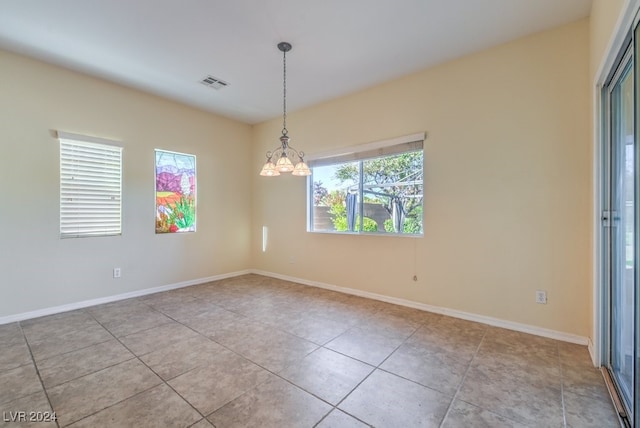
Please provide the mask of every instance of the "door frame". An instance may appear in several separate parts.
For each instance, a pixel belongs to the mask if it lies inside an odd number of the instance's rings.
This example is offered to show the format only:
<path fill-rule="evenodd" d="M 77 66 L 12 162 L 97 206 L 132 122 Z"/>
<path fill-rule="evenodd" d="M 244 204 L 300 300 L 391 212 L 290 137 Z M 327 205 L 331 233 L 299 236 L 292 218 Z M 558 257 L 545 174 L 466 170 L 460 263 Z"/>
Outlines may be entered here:
<path fill-rule="evenodd" d="M 609 283 L 610 269 L 608 257 L 611 250 L 603 220 L 604 209 L 608 207 L 609 192 L 606 186 L 610 168 L 610 143 L 611 131 L 608 126 L 611 107 L 608 103 L 610 96 L 610 92 L 605 93 L 606 84 L 617 74 L 621 72 L 622 60 L 628 53 L 627 46 L 631 43 L 630 49 L 635 66 L 631 72 L 634 83 L 634 132 L 636 143 L 634 156 L 636 164 L 635 191 L 637 196 L 640 186 L 640 174 L 638 174 L 638 161 L 640 157 L 640 73 L 640 40 L 637 36 L 640 32 L 640 0 L 626 0 L 619 17 L 602 61 L 594 78 L 593 87 L 593 196 L 593 330 L 589 348 L 594 365 L 599 368 L 607 363 L 610 349 L 610 336 L 608 330 L 610 326 L 610 296 Z M 638 362 L 634 361 L 634 377 L 633 381 L 634 401 L 631 405 L 634 421 L 627 421 L 633 426 L 640 426 L 640 401 L 637 396 L 640 392 L 640 373 L 638 373 Z M 636 205 L 634 233 L 635 263 L 634 284 L 640 284 L 639 261 L 640 235 L 638 231 L 640 214 Z M 639 350 L 638 337 L 640 333 L 639 315 L 640 307 L 640 292 L 636 291 L 634 306 L 634 325 L 636 341 L 634 345 L 634 359 L 638 357 Z"/>
<path fill-rule="evenodd" d="M 592 336 L 588 346 L 594 366 L 601 367 L 605 359 L 606 348 L 605 335 L 605 320 L 608 315 L 608 294 L 606 278 L 607 273 L 603 268 L 606 264 L 606 255 L 604 249 L 605 242 L 601 219 L 605 204 L 605 198 L 607 194 L 604 188 L 606 170 L 604 166 L 608 135 L 603 120 L 606 113 L 603 96 L 603 89 L 612 69 L 616 64 L 630 32 L 635 25 L 640 7 L 640 0 L 627 0 L 621 11 L 603 58 L 598 67 L 592 86 L 593 115 L 592 119 L 593 127 L 593 197 L 592 229 L 593 241 L 593 315 Z"/>

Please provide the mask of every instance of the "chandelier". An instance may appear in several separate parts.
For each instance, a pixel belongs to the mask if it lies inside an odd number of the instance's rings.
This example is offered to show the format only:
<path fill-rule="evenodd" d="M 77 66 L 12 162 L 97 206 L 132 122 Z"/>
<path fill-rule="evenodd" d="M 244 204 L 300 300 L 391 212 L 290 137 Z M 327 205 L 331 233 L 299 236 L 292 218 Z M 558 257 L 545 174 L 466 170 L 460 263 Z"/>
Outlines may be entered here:
<path fill-rule="evenodd" d="M 282 173 L 290 173 L 296 176 L 310 176 L 311 172 L 308 166 L 304 161 L 304 152 L 298 151 L 289 145 L 290 139 L 286 125 L 287 112 L 286 95 L 286 53 L 290 51 L 292 47 L 291 43 L 282 42 L 277 45 L 279 50 L 283 52 L 283 125 L 282 134 L 280 138 L 281 145 L 273 150 L 266 153 L 266 161 L 260 173 L 261 176 L 278 176 Z M 292 157 L 296 163 L 294 167 Z"/>

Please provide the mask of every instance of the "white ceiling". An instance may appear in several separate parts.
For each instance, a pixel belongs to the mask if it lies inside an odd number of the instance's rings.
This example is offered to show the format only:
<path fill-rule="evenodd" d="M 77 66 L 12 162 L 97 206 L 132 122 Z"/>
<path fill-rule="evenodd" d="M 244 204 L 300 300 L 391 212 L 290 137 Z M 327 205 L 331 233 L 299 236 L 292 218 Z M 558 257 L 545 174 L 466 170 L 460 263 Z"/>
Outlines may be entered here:
<path fill-rule="evenodd" d="M 282 55 L 275 45 L 281 41 L 289 41 L 294 47 L 287 57 L 288 110 L 292 111 L 406 75 L 439 63 L 588 16 L 593 0 L 220 0 L 1 0 L 0 5 L 0 47 L 156 94 L 249 123 L 255 123 L 282 115 Z M 198 83 L 207 75 L 212 75 L 229 83 L 228 87 L 217 91 Z"/>

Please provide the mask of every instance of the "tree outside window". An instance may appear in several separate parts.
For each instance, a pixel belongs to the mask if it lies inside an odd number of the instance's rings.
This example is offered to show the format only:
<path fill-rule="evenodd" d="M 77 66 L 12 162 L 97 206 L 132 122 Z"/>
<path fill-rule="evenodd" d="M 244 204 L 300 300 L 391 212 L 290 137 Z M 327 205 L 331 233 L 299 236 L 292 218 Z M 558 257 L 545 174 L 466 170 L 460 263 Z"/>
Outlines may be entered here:
<path fill-rule="evenodd" d="M 312 168 L 312 188 L 313 218 L 312 231 L 363 233 L 382 233 L 408 235 L 421 235 L 423 230 L 423 150 L 402 153 L 350 162 L 332 164 Z"/>

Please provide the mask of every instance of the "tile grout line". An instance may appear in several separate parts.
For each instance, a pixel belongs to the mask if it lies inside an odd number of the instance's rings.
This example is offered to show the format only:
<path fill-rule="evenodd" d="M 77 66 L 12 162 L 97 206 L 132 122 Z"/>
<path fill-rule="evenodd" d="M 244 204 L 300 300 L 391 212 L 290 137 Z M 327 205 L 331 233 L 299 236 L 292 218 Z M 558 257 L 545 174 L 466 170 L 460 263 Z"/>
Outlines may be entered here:
<path fill-rule="evenodd" d="M 448 407 L 439 425 L 441 428 L 453 408 L 453 405 L 457 398 L 460 392 L 473 363 L 484 341 L 489 330 L 489 328 L 485 328 L 484 332 L 472 357 L 469 362 L 456 391 L 452 397 Z"/>
<path fill-rule="evenodd" d="M 136 358 L 136 357 L 137 356 L 133 355 L 131 357 L 126 359 L 109 365 L 94 371 L 85 374 L 65 381 L 48 387 L 52 389 L 64 385 L 82 378 L 86 376 L 104 371 L 104 370 L 112 368 L 118 365 L 132 360 Z"/>
<path fill-rule="evenodd" d="M 131 360 L 136 358 L 135 354 L 132 353 L 132 355 L 124 360 L 113 363 L 92 372 L 69 379 L 54 385 L 51 385 L 47 388 L 55 388 L 68 383 L 79 379 L 85 376 L 92 374 L 97 373 L 106 369 L 111 368 L 117 365 Z M 50 359 L 68 355 L 72 353 L 80 351 L 85 350 L 92 347 L 104 344 L 114 339 L 108 339 L 108 340 L 96 343 L 76 349 L 51 356 L 46 358 L 41 361 L 42 362 L 46 361 Z M 107 332 L 111 333 L 107 329 Z"/>
<path fill-rule="evenodd" d="M 222 347 L 228 351 L 248 362 L 257 366 L 269 373 L 291 384 L 295 387 L 305 392 L 310 394 L 309 392 L 285 379 L 280 376 L 275 372 L 253 361 L 234 350 L 223 344 L 218 342 L 193 328 L 189 325 L 182 322 L 165 313 L 160 310 L 157 310 L 161 313 L 177 323 L 191 330 L 200 336 Z M 263 381 L 258 383 L 222 405 L 207 415 L 204 415 L 203 418 L 213 425 L 207 418 L 220 409 L 224 407 L 233 401 L 243 396 L 255 388 L 267 382 L 270 379 L 266 379 Z M 191 369 L 174 377 L 171 380 L 190 372 L 205 367 L 203 366 L 199 366 Z M 190 402 L 177 391 L 168 385 L 179 396 L 193 407 Z M 300 359 L 301 360 L 316 350 L 320 348 L 320 345 L 317 348 L 310 352 Z M 265 325 L 271 328 L 275 328 L 255 319 L 254 321 Z M 212 305 L 224 310 L 228 310 L 215 304 Z M 246 315 L 230 311 L 239 315 L 246 317 Z M 156 373 L 163 381 L 165 380 Z M 203 414 L 196 409 L 201 415 Z M 155 373 L 151 368 L 147 366 L 151 370 Z"/>
<path fill-rule="evenodd" d="M 138 396 L 143 394 L 160 385 L 159 383 L 158 385 L 154 385 L 131 396 L 125 398 L 119 401 L 105 407 L 92 413 L 82 417 L 81 418 L 71 422 L 68 426 L 72 425 L 78 422 L 86 419 L 99 413 L 103 411 L 111 408 L 130 399 Z"/>
<path fill-rule="evenodd" d="M 42 391 L 44 394 L 50 407 L 52 412 L 56 415 L 55 419 L 55 423 L 58 428 L 60 427 L 59 419 L 55 410 L 53 406 L 50 398 L 41 376 L 30 345 L 22 326 L 21 322 L 17 322 L 19 328 L 29 352 L 33 365 L 41 385 Z"/>
<path fill-rule="evenodd" d="M 566 408 L 565 404 L 564 383 L 564 372 L 562 360 L 560 353 L 560 347 L 559 342 L 556 342 L 556 350 L 558 358 L 558 363 L 560 374 L 560 382 L 561 402 L 562 408 L 563 428 L 567 428 Z"/>
<path fill-rule="evenodd" d="M 85 417 L 88 417 L 106 409 L 114 406 L 134 397 L 144 393 L 162 384 L 163 383 L 173 391 L 192 408 L 204 419 L 207 417 L 204 415 L 179 393 L 165 380 L 142 360 L 139 356 L 128 347 L 116 336 L 93 316 L 93 314 L 88 314 L 107 331 L 126 349 L 142 364 L 160 379 L 161 383 L 148 388 L 109 406 Z M 166 315 L 147 304 L 143 302 L 143 304 L 147 305 L 153 310 L 166 316 Z M 145 331 L 150 330 L 155 327 L 152 328 L 140 331 Z"/>
<path fill-rule="evenodd" d="M 107 340 L 106 340 L 90 344 L 90 345 L 79 347 L 79 348 L 53 355 L 47 357 L 42 359 L 40 362 L 43 362 L 53 358 L 55 358 L 67 355 L 76 352 L 84 350 L 94 346 L 104 344 L 113 339 L 109 339 Z M 65 383 L 67 382 L 62 382 Z"/>
<path fill-rule="evenodd" d="M 395 353 L 402 344 L 407 341 L 408 337 L 399 345 L 384 359 L 376 366 L 373 365 L 367 362 L 333 349 L 324 346 L 351 330 L 358 327 L 359 323 L 356 323 L 332 339 L 319 347 L 330 352 L 334 352 L 345 357 L 359 362 L 373 368 L 370 372 L 347 393 L 337 404 L 328 403 L 334 407 L 331 411 L 322 417 L 314 426 L 315 428 L 334 411 L 340 411 L 362 423 L 368 426 L 372 426 L 370 424 L 338 407 L 345 400 L 377 370 L 389 357 Z M 422 326 L 419 326 L 408 336 L 410 337 Z M 376 315 L 381 311 L 377 310 L 372 316 Z"/>
<path fill-rule="evenodd" d="M 374 368 L 405 380 L 423 387 L 437 392 L 443 395 L 447 396 L 450 395 L 433 387 L 421 383 L 415 380 L 408 378 L 396 373 L 390 371 L 381 367 L 382 364 L 388 359 L 403 345 L 423 326 L 427 325 L 427 323 L 422 323 L 403 343 L 384 359 L 382 363 L 378 367 Z M 437 319 L 436 323 L 440 320 L 442 316 Z"/>
<path fill-rule="evenodd" d="M 369 426 L 370 425 L 338 407 L 360 387 L 375 371 L 379 370 L 423 387 L 434 390 L 446 396 L 447 395 L 435 389 L 381 368 L 393 355 L 415 335 L 418 330 L 429 323 L 426 321 L 421 323 L 376 366 L 324 346 L 355 327 L 362 325 L 362 321 L 349 327 L 348 329 L 322 344 L 314 342 L 283 329 L 281 325 L 267 323 L 260 320 L 211 302 L 211 307 L 218 308 L 241 316 L 272 329 L 315 345 L 314 349 L 289 364 L 284 365 L 282 369 L 277 372 L 268 369 L 208 336 L 196 330 L 192 327 L 170 316 L 146 301 L 138 300 L 140 304 L 149 307 L 154 312 L 159 313 L 176 323 L 194 332 L 200 337 L 212 342 L 231 352 L 235 355 L 257 366 L 281 380 L 283 380 L 295 388 L 308 394 L 329 405 L 330 409 L 314 426 L 321 424 L 332 412 L 341 412 Z M 320 348 L 346 357 L 364 364 L 373 369 L 335 405 L 332 404 L 290 381 L 279 374 L 289 367 L 294 366 Z M 171 379 L 165 380 L 140 358 L 148 353 L 139 356 L 130 349 L 112 332 L 101 323 L 89 311 L 81 311 L 86 313 L 105 330 L 132 355 L 132 357 L 96 371 L 87 374 L 95 373 L 136 358 L 140 362 L 160 379 L 160 383 L 135 394 L 77 420 L 72 423 L 88 418 L 98 413 L 144 393 L 164 383 L 183 400 L 187 402 L 202 418 L 193 423 L 196 424 L 201 422 L 208 417 L 235 400 L 245 395 L 257 387 L 265 383 L 268 379 L 255 385 L 223 404 L 206 416 L 168 384 L 174 378 L 206 366 L 200 365 L 176 376 Z M 458 398 L 470 372 L 473 364 L 477 359 L 482 345 L 487 343 L 490 328 L 484 330 L 484 332 L 468 364 L 460 382 L 440 422 L 442 427 L 453 410 L 454 404 Z M 567 427 L 565 400 L 565 379 L 560 349 L 556 340 L 556 354 L 558 359 L 560 371 L 560 382 L 561 402 L 563 414 L 563 427 Z M 53 406 L 34 357 L 30 344 L 27 338 L 21 322 L 17 322 L 30 354 L 32 365 L 33 363 L 43 391 L 53 411 Z M 109 341 L 103 341 L 57 355 L 64 355 L 104 343 Z M 202 297 L 198 297 L 194 294 L 189 294 L 193 299 L 216 298 L 207 294 Z M 488 411 L 500 417 L 505 417 L 481 406 L 473 405 L 479 409 Z M 142 333 L 161 326 L 158 325 L 129 334 Z M 381 313 L 381 309 L 374 309 L 373 314 Z M 445 316 L 440 316 L 436 322 L 440 321 Z M 71 381 L 71 380 L 58 384 L 61 385 Z M 57 420 L 55 425 L 60 426 Z M 43 360 L 56 357 L 56 355 Z M 277 310 L 277 306 L 272 309 Z M 123 340 L 127 336 L 122 336 Z M 157 304 L 161 307 L 162 303 Z M 81 376 L 72 380 L 79 379 Z"/>
<path fill-rule="evenodd" d="M 282 377 L 277 373 L 251 360 L 222 344 L 212 339 L 184 323 L 179 321 L 143 300 L 138 300 L 138 303 L 142 304 L 148 307 L 153 311 L 163 315 L 175 322 L 193 331 L 200 336 L 217 344 L 223 347 L 236 355 L 249 362 L 256 365 L 264 370 L 285 381 L 295 387 L 317 398 L 333 407 L 332 410 L 338 408 L 337 407 L 312 393 Z M 185 401 L 191 405 L 192 404 L 176 391 L 161 377 L 150 367 L 140 359 L 140 357 L 129 348 L 110 330 L 103 324 L 89 311 L 85 311 L 81 311 L 85 313 L 89 316 L 99 325 L 103 328 L 119 343 L 132 354 L 132 357 L 128 359 L 103 368 L 92 373 L 94 373 L 113 367 L 126 361 L 129 361 L 135 358 L 157 375 L 162 382 L 166 384 L 179 396 Z M 290 333 L 277 326 L 268 324 L 239 312 L 234 311 L 212 303 L 212 305 L 220 309 L 229 311 L 247 318 L 271 328 L 278 330 L 284 333 L 316 345 L 316 348 L 308 353 L 299 360 L 301 360 L 310 354 L 321 348 L 343 355 L 356 361 L 361 361 L 356 358 L 329 349 L 320 344 L 309 341 L 306 339 Z M 411 335 L 410 335 L 400 344 L 377 366 L 373 366 L 370 364 L 363 361 L 361 362 L 373 368 L 373 369 L 347 396 L 355 389 L 388 358 L 418 330 L 424 323 L 422 323 L 417 327 L 416 327 Z M 137 396 L 157 386 L 156 384 L 154 386 L 117 402 L 111 405 L 97 411 L 78 420 L 81 420 L 93 415 L 101 411 L 114 406 L 125 401 L 130 398 Z M 61 354 L 62 355 L 91 347 L 101 343 L 105 343 L 108 341 L 104 341 Z M 134 334 L 150 330 L 158 326 L 148 328 L 130 334 Z M 203 418 L 207 418 L 200 412 L 194 408 Z M 201 367 L 194 367 L 193 369 L 186 371 L 188 372 L 199 368 Z M 350 329 L 358 325 L 357 323 L 348 328 Z M 250 389 L 252 389 L 260 385 L 265 382 L 262 382 Z M 244 395 L 249 390 L 244 392 L 240 396 Z M 83 376 L 77 377 L 72 380 L 78 379 Z M 338 337 L 345 332 L 335 336 Z M 68 381 L 61 383 L 63 384 L 69 382 Z M 331 411 L 324 416 L 326 417 Z M 329 343 L 332 339 L 325 343 Z M 229 403 L 225 403 L 222 407 Z M 353 417 L 358 420 L 360 419 Z M 378 312 L 377 310 L 374 314 Z"/>
<path fill-rule="evenodd" d="M 375 366 L 342 353 L 322 346 L 322 348 L 356 360 L 373 367 L 373 370 L 368 374 L 357 384 L 335 405 L 333 410 L 339 410 L 361 422 L 371 427 L 371 425 L 349 413 L 337 407 L 344 402 L 356 389 L 378 369 L 387 372 L 379 367 L 389 358 L 419 330 L 419 329 L 427 323 L 423 322 L 418 325 L 411 334 L 407 336 L 404 340 L 377 365 Z M 315 424 L 314 427 L 321 423 L 331 412 L 331 411 Z M 357 327 L 357 324 L 341 334 L 336 337 L 340 337 L 352 328 Z M 373 315 L 377 314 L 381 310 L 377 310 Z M 417 383 L 412 381 L 411 381 L 413 383 Z M 396 376 L 398 375 L 392 374 Z"/>
<path fill-rule="evenodd" d="M 163 313 L 163 314 L 177 323 L 191 330 L 197 334 L 205 339 L 210 341 L 224 348 L 224 349 L 249 362 L 274 375 L 278 376 L 279 375 L 275 372 L 246 357 L 238 352 L 202 333 L 189 325 L 175 319 L 168 315 Z M 301 358 L 302 359 L 321 347 L 321 346 L 309 341 L 308 342 L 318 347 L 311 351 Z M 263 324 L 268 327 L 275 328 L 272 326 L 270 326 L 257 320 L 253 321 Z M 186 373 L 191 371 L 203 367 L 199 366 L 191 369 L 186 372 Z M 177 377 L 185 373 L 182 373 L 175 377 Z M 261 382 L 260 384 L 265 383 Z"/>
<path fill-rule="evenodd" d="M 43 318 L 51 317 L 64 314 L 67 315 L 74 312 L 82 313 L 90 317 L 94 321 L 96 321 L 94 317 L 86 310 L 88 308 L 82 308 L 80 309 L 76 309 L 69 311 L 56 314 L 48 315 L 42 317 L 29 319 L 15 322 L 19 324 L 22 331 L 23 329 L 22 323 L 26 321 L 30 321 Z M 110 339 L 99 341 L 85 346 L 81 346 L 75 349 L 58 353 L 59 354 L 52 355 L 42 359 L 43 361 L 72 353 L 78 351 L 86 349 L 90 347 L 108 342 Z M 24 339 L 28 342 L 26 335 L 23 330 Z M 104 326 L 100 325 L 101 326 L 104 328 Z"/>
<path fill-rule="evenodd" d="M 315 428 L 327 418 L 331 413 L 335 411 L 339 411 L 344 413 L 370 427 L 371 425 L 348 412 L 342 409 L 339 409 L 338 406 L 356 389 L 373 373 L 374 373 L 377 367 L 353 357 L 331 349 L 330 348 L 326 348 L 322 345 L 317 349 L 322 349 L 326 350 L 330 352 L 334 352 L 347 358 L 352 359 L 368 366 L 373 369 L 358 383 L 339 401 L 335 405 L 317 396 L 309 391 L 307 391 L 303 388 L 294 384 L 287 379 L 283 379 L 295 386 L 325 402 L 332 406 L 332 409 L 325 415 L 315 424 L 312 426 Z M 341 334 L 335 337 L 336 338 L 347 332 L 346 331 Z"/>
<path fill-rule="evenodd" d="M 119 362 L 95 371 L 86 375 L 73 379 L 74 380 L 79 379 L 85 376 L 102 371 L 106 369 L 111 368 L 128 361 L 136 359 L 148 368 L 164 383 L 166 383 L 162 377 L 161 377 L 143 362 L 136 353 L 135 353 L 128 347 L 112 332 L 107 328 L 89 312 L 86 313 L 103 328 L 119 343 L 132 354 L 132 358 Z M 115 406 L 127 400 L 142 394 L 160 385 L 158 384 L 150 387 L 131 396 L 125 398 L 119 401 L 85 416 L 78 420 L 73 422 L 74 423 L 87 418 L 107 409 Z M 146 331 L 158 327 L 155 326 L 148 329 L 140 330 L 140 332 Z M 198 414 L 202 415 L 198 410 L 194 408 Z M 95 345 L 91 345 L 84 348 L 81 348 L 84 349 Z M 178 394 L 183 400 L 185 398 Z M 192 407 L 190 402 L 186 402 Z M 155 307 L 151 309 L 155 311 Z M 70 381 L 68 381 L 59 385 L 61 385 Z M 168 384 L 168 386 L 173 390 Z M 106 341 L 101 343 L 108 342 Z"/>
<path fill-rule="evenodd" d="M 288 366 L 285 367 L 277 373 L 267 369 L 256 362 L 246 359 L 254 364 L 255 364 L 268 371 L 280 379 L 325 403 L 332 407 L 330 411 L 321 418 L 314 426 L 315 427 L 321 423 L 329 414 L 336 410 L 341 411 L 368 426 L 372 426 L 371 425 L 351 414 L 337 407 L 340 403 L 372 373 L 375 371 L 376 367 L 370 364 L 353 357 L 325 347 L 323 346 L 345 333 L 356 325 L 355 324 L 333 338 L 327 341 L 323 344 L 318 344 L 307 339 L 288 332 L 277 326 L 267 324 L 261 321 L 247 316 L 241 313 L 233 312 L 260 323 L 302 340 L 304 340 L 317 346 L 314 350 L 308 353 L 297 361 Z M 280 375 L 281 372 L 291 365 L 298 363 L 311 354 L 320 349 L 330 351 L 362 363 L 374 369 L 341 400 L 335 405 L 312 392 L 307 390 L 301 386 L 296 384 Z M 246 391 L 243 395 L 250 391 Z"/>

